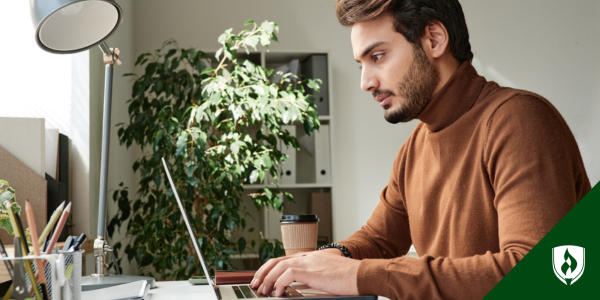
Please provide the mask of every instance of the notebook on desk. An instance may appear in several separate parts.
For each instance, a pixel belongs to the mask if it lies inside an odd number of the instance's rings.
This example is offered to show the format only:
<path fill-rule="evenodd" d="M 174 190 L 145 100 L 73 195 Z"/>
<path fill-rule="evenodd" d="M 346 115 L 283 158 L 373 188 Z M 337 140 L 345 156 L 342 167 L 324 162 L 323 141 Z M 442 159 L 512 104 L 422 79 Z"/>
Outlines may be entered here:
<path fill-rule="evenodd" d="M 142 280 L 119 285 L 104 288 L 87 291 L 83 291 L 81 295 L 81 299 L 90 300 L 103 300 L 107 299 L 116 300 L 144 300 L 150 288 L 150 286 L 146 280 Z"/>
<path fill-rule="evenodd" d="M 217 285 L 230 284 L 247 284 L 251 282 L 255 275 L 256 271 L 246 270 L 237 270 L 233 271 L 225 270 L 217 270 L 215 273 L 215 281 Z"/>
<path fill-rule="evenodd" d="M 212 286 L 218 300 L 234 300 L 250 298 L 294 299 L 301 299 L 305 298 L 318 299 L 360 300 L 376 300 L 377 296 L 373 295 L 359 296 L 337 296 L 319 290 L 313 289 L 302 283 L 294 283 L 287 287 L 284 297 L 277 297 L 270 295 L 263 295 L 254 290 L 247 284 L 217 285 L 210 277 L 196 238 L 197 236 L 194 229 L 191 225 L 185 209 L 179 195 L 170 173 L 168 167 L 164 158 L 162 158 L 163 165 L 167 176 L 183 218 L 186 225 L 187 230 L 199 259 L 204 273 L 206 276 L 210 285 Z"/>

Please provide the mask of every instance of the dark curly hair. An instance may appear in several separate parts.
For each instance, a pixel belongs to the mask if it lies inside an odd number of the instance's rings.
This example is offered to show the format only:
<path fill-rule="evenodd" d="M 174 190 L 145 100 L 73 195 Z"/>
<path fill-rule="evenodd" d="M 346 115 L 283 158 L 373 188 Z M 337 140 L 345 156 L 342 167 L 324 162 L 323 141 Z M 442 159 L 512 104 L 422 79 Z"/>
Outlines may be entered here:
<path fill-rule="evenodd" d="M 462 8 L 458 0 L 336 0 L 336 11 L 339 22 L 345 26 L 351 26 L 356 23 L 367 21 L 386 13 L 391 13 L 394 17 L 394 24 L 395 30 L 404 36 L 411 44 L 420 46 L 420 38 L 425 34 L 425 27 L 435 20 L 440 22 L 448 29 L 449 39 L 448 47 L 453 56 L 461 62 L 473 59 L 467 26 Z"/>

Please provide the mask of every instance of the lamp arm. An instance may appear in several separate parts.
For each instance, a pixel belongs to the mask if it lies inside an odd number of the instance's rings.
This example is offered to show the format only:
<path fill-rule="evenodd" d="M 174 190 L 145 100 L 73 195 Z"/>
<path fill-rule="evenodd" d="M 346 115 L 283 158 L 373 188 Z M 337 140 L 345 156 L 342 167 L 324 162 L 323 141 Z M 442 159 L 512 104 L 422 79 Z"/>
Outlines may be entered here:
<path fill-rule="evenodd" d="M 96 259 L 96 271 L 95 276 L 106 276 L 104 259 L 106 251 L 112 251 L 112 248 L 105 242 L 106 218 L 106 206 L 107 186 L 108 172 L 109 152 L 111 113 L 112 92 L 113 70 L 114 64 L 120 65 L 120 60 L 118 59 L 119 49 L 110 49 L 106 43 L 102 42 L 99 46 L 104 55 L 105 72 L 104 102 L 102 136 L 101 161 L 99 198 L 98 221 L 98 236 L 94 243 L 94 252 Z"/>
<path fill-rule="evenodd" d="M 112 55 L 112 52 L 108 46 L 106 42 L 101 42 L 103 43 L 98 44 L 99 48 L 100 48 L 104 55 Z"/>

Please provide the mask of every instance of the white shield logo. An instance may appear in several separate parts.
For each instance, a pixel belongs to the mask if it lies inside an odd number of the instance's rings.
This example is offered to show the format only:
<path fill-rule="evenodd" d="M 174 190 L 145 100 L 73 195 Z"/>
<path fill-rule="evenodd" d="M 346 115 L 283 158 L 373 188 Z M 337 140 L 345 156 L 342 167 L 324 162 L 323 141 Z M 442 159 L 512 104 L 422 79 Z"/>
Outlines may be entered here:
<path fill-rule="evenodd" d="M 570 245 L 561 246 L 552 248 L 552 255 L 553 269 L 555 274 L 561 281 L 567 285 L 571 285 L 577 281 L 580 278 L 584 271 L 585 265 L 585 249 L 582 247 Z"/>

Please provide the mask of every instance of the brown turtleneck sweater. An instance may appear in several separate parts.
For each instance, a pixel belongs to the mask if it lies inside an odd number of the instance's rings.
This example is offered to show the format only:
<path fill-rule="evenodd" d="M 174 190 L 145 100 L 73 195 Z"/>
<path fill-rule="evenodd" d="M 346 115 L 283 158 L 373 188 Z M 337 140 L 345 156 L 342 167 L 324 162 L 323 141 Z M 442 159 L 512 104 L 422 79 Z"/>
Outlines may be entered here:
<path fill-rule="evenodd" d="M 469 62 L 464 62 L 418 117 L 422 121 L 399 150 L 388 185 L 382 191 L 379 203 L 366 225 L 346 240 L 339 243 L 347 247 L 354 258 L 361 259 L 357 280 L 359 293 L 380 295 L 395 299 L 482 299 L 591 188 L 576 142 L 566 123 L 555 108 L 545 99 L 534 93 L 502 87 L 479 76 Z M 412 243 L 421 258 L 405 257 Z"/>

